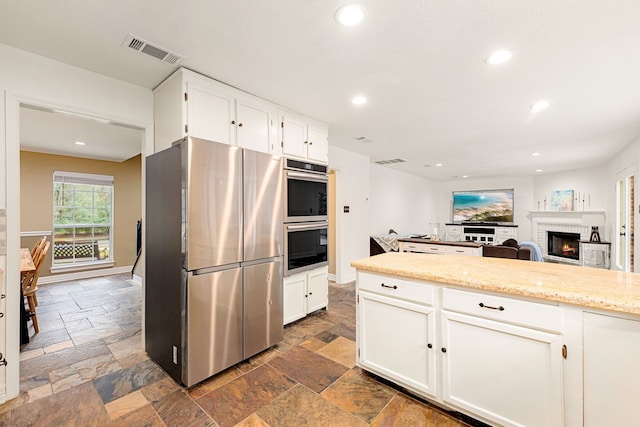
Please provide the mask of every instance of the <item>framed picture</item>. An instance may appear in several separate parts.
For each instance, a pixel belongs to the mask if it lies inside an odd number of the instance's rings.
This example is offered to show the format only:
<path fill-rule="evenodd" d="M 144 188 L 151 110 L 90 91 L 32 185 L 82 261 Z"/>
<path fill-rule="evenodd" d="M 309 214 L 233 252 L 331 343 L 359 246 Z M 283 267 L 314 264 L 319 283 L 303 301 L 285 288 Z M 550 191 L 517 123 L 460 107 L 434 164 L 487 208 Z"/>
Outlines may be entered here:
<path fill-rule="evenodd" d="M 574 190 L 558 190 L 552 192 L 550 200 L 550 210 L 555 211 L 573 211 L 574 205 Z"/>

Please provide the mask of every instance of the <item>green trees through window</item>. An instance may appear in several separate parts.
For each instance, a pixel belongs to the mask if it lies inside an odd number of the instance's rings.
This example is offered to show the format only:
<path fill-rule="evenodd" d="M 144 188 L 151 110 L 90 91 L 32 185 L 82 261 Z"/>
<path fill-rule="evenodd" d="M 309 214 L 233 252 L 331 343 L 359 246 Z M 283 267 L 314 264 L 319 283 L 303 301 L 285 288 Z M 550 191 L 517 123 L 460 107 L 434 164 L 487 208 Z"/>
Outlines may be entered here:
<path fill-rule="evenodd" d="M 53 190 L 53 265 L 59 265 L 107 260 L 111 260 L 112 234 L 113 186 L 113 178 L 109 176 L 81 174 L 55 171 L 54 175 Z"/>

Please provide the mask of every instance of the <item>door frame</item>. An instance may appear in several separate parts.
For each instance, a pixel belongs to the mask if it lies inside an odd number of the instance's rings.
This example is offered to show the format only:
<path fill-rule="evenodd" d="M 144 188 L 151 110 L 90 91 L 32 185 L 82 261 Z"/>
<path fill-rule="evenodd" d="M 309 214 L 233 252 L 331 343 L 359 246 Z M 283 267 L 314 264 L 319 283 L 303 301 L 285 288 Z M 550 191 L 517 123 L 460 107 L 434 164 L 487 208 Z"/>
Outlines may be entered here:
<path fill-rule="evenodd" d="M 636 178 L 636 165 L 627 167 L 615 174 L 614 189 L 614 213 L 612 237 L 612 251 L 611 255 L 612 259 L 611 265 L 613 270 L 624 271 L 635 271 L 635 240 L 634 235 L 636 226 L 635 207 L 636 193 L 635 195 L 636 186 L 635 182 Z M 623 182 L 625 218 L 621 222 L 620 201 L 620 189 L 619 182 Z M 619 250 L 622 239 L 625 247 L 625 254 L 624 265 L 618 263 Z M 623 240 L 620 235 L 623 224 L 625 227 L 625 235 Z M 634 177 L 632 188 L 629 188 L 629 178 Z"/>
<path fill-rule="evenodd" d="M 6 146 L 6 203 L 6 241 L 5 300 L 6 327 L 5 342 L 6 360 L 10 361 L 6 368 L 5 386 L 3 391 L 0 383 L 0 403 L 18 396 L 20 384 L 20 373 L 19 364 L 20 342 L 19 287 L 10 285 L 19 283 L 20 215 L 20 109 L 23 104 L 42 108 L 59 110 L 120 124 L 140 129 L 143 133 L 141 144 L 142 166 L 142 217 L 144 223 L 145 213 L 144 195 L 145 185 L 145 158 L 154 152 L 154 142 L 153 123 L 137 123 L 125 118 L 83 109 L 72 105 L 60 105 L 50 101 L 38 99 L 13 93 L 7 91 L 5 100 Z M 142 282 L 142 294 L 144 299 L 144 276 Z M 142 237 L 144 247 L 145 233 L 143 228 Z M 144 324 L 142 324 L 142 333 L 144 338 Z M 144 266 L 144 251 L 141 256 Z M 141 305 L 144 311 L 144 302 Z"/>

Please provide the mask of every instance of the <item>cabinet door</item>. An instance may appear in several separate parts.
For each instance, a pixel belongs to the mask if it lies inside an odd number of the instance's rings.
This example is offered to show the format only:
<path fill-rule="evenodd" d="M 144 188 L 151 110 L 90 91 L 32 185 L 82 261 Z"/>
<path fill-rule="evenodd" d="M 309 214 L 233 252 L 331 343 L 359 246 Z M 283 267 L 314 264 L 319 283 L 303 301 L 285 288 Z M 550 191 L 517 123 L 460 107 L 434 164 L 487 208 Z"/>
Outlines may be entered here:
<path fill-rule="evenodd" d="M 312 126 L 308 126 L 307 137 L 308 144 L 307 151 L 309 160 L 316 161 L 324 163 L 328 163 L 328 133 L 327 129 L 317 128 Z"/>
<path fill-rule="evenodd" d="M 358 364 L 364 368 L 424 395 L 432 397 L 436 397 L 436 375 L 435 316 L 434 308 L 365 292 L 359 292 L 358 330 L 359 348 Z"/>
<path fill-rule="evenodd" d="M 616 317 L 589 313 L 585 313 L 583 325 L 584 351 L 583 355 L 584 383 L 584 426 L 630 426 L 638 424 L 635 407 L 640 401 L 640 388 L 637 383 L 640 370 L 640 322 Z"/>
<path fill-rule="evenodd" d="M 440 351 L 443 373 L 443 399 L 447 403 L 476 414 L 501 425 L 510 425 L 551 427 L 563 425 L 561 337 L 557 335 L 442 310 L 443 320 L 443 343 Z"/>
<path fill-rule="evenodd" d="M 306 124 L 305 122 L 295 116 L 287 115 L 286 114 L 282 116 L 282 148 L 283 154 L 306 159 L 307 153 Z"/>
<path fill-rule="evenodd" d="M 306 275 L 303 273 L 284 278 L 283 283 L 283 322 L 285 325 L 306 316 Z"/>
<path fill-rule="evenodd" d="M 446 226 L 445 233 L 445 239 L 448 241 L 461 241 L 463 240 L 462 231 L 462 227 L 456 226 Z"/>
<path fill-rule="evenodd" d="M 236 99 L 236 114 L 237 124 L 236 131 L 237 145 L 241 147 L 267 153 L 271 153 L 271 137 L 273 116 L 270 108 L 266 105 L 241 98 Z"/>
<path fill-rule="evenodd" d="M 231 145 L 235 145 L 235 125 L 231 123 L 235 120 L 235 95 L 231 92 L 212 84 L 208 85 L 201 82 L 193 82 L 189 81 L 187 84 L 188 100 L 187 105 L 187 121 L 189 129 L 188 134 L 192 136 Z"/>
<path fill-rule="evenodd" d="M 327 306 L 328 296 L 328 290 L 327 273 L 324 269 L 319 272 L 313 272 L 308 274 L 307 289 L 307 313 L 309 313 Z"/>

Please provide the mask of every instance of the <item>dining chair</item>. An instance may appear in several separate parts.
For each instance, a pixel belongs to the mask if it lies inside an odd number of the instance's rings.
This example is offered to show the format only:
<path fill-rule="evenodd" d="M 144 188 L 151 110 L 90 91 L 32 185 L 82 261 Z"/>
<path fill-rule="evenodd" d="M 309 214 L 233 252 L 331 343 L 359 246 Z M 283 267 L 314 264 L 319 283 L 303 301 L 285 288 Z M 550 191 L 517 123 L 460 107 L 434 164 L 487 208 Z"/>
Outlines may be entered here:
<path fill-rule="evenodd" d="M 45 245 L 47 238 L 46 236 L 42 236 L 35 244 L 31 250 L 31 256 L 34 261 L 34 263 L 39 253 L 41 252 Z"/>
<path fill-rule="evenodd" d="M 36 294 L 37 288 L 37 283 L 42 265 L 51 244 L 51 242 L 45 242 L 44 247 L 36 254 L 36 258 L 34 258 L 34 262 L 35 270 L 26 273 L 22 281 L 23 296 L 26 298 L 29 309 L 28 316 L 33 322 L 35 332 L 38 333 L 39 329 L 36 312 L 37 300 Z"/>

